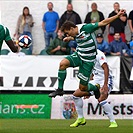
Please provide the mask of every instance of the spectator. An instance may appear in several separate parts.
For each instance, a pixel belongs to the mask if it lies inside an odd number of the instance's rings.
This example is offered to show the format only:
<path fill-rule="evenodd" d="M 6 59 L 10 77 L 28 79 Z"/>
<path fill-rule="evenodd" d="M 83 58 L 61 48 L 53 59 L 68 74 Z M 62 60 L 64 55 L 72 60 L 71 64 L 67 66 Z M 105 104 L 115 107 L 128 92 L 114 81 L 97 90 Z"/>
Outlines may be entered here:
<path fill-rule="evenodd" d="M 91 12 L 87 12 L 89 13 L 87 14 L 84 22 L 87 23 L 92 23 L 99 22 L 103 20 L 104 20 L 104 16 L 103 13 L 97 10 L 97 4 L 96 3 L 92 3 L 91 6 L 92 11 Z M 98 33 L 104 33 L 105 29 L 105 26 L 104 26 L 100 28 L 98 28 L 100 29 L 96 31 L 96 35 Z"/>
<path fill-rule="evenodd" d="M 65 11 L 63 15 L 61 17 L 59 23 L 59 27 L 61 27 L 64 22 L 69 21 L 73 22 L 75 25 L 80 24 L 82 23 L 81 19 L 79 15 L 79 14 L 74 11 L 73 10 L 73 5 L 69 3 L 67 5 L 67 11 Z M 70 41 L 68 45 L 70 46 L 71 50 L 70 54 L 73 54 L 71 53 L 75 52 L 77 45 L 76 41 L 72 40 L 74 41 Z"/>
<path fill-rule="evenodd" d="M 51 55 L 69 55 L 70 53 L 70 49 L 68 45 L 68 42 L 64 42 L 63 39 L 63 34 L 60 29 L 59 31 L 58 29 L 57 37 L 51 41 L 53 42 L 50 43 L 50 45 L 47 49 L 47 53 Z"/>
<path fill-rule="evenodd" d="M 53 39 L 55 38 L 57 34 L 56 34 L 58 30 L 59 22 L 59 16 L 57 12 L 53 11 L 53 4 L 52 2 L 48 2 L 47 7 L 48 7 L 48 11 L 45 13 L 44 14 L 42 22 L 42 26 L 44 33 L 45 42 L 46 48 L 47 49 L 50 44 L 50 40 L 51 38 Z"/>
<path fill-rule="evenodd" d="M 97 49 L 98 49 L 104 53 L 106 55 L 110 54 L 109 53 L 109 47 L 108 42 L 107 42 L 104 40 L 103 35 L 102 33 L 98 33 L 96 37 L 97 43 Z"/>
<path fill-rule="evenodd" d="M 128 19 L 128 24 L 131 32 L 133 35 L 133 10 L 131 11 L 130 11 Z"/>
<path fill-rule="evenodd" d="M 24 7 L 23 10 L 22 15 L 20 15 L 18 19 L 16 28 L 14 36 L 16 36 L 17 40 L 21 35 L 28 35 L 32 40 L 32 28 L 34 24 L 32 15 L 31 15 L 28 7 Z M 32 54 L 33 45 L 31 45 L 29 49 L 30 53 Z"/>
<path fill-rule="evenodd" d="M 114 33 L 120 33 L 120 35 L 122 39 L 123 42 L 126 42 L 125 29 L 125 27 L 127 23 L 127 14 L 126 13 L 122 16 L 121 16 L 114 21 L 109 24 L 109 28 L 108 41 L 109 43 L 113 41 L 114 38 L 113 37 Z M 120 10 L 120 6 L 118 2 L 115 2 L 114 5 L 114 11 L 112 11 L 109 15 L 109 17 L 111 17 L 117 14 Z"/>
<path fill-rule="evenodd" d="M 59 26 L 60 28 L 65 21 L 70 21 L 74 23 L 76 25 L 77 24 L 81 24 L 82 22 L 81 23 L 81 19 L 79 15 L 79 14 L 74 11 L 73 10 L 73 5 L 69 3 L 67 6 L 67 11 L 65 11 L 63 15 L 61 17 L 59 21 Z"/>
<path fill-rule="evenodd" d="M 130 51 L 130 55 L 133 56 L 133 32 L 131 36 L 131 41 L 129 43 Z"/>
<path fill-rule="evenodd" d="M 110 54 L 113 55 L 119 56 L 122 55 L 126 56 L 130 55 L 130 52 L 128 47 L 125 42 L 123 42 L 121 38 L 120 33 L 115 33 L 114 36 L 114 40 L 109 44 L 110 46 Z"/>

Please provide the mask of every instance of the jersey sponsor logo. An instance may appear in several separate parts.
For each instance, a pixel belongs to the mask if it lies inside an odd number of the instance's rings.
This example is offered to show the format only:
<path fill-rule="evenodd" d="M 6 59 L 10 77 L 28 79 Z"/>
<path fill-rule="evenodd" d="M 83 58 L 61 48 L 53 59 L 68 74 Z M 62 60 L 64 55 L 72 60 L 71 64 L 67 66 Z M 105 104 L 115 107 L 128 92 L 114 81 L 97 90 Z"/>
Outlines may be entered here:
<path fill-rule="evenodd" d="M 105 57 L 101 56 L 100 60 L 104 60 L 104 58 Z"/>
<path fill-rule="evenodd" d="M 80 39 L 83 39 L 85 37 L 84 33 L 81 37 L 80 35 Z"/>

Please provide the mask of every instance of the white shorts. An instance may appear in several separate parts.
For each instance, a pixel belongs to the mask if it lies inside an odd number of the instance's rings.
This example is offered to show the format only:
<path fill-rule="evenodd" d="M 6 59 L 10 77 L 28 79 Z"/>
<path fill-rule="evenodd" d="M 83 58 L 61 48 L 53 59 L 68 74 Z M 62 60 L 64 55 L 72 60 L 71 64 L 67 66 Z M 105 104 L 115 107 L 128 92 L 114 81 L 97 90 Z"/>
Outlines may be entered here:
<path fill-rule="evenodd" d="M 103 81 L 89 80 L 91 81 L 88 82 L 94 85 L 99 84 L 100 84 L 100 87 L 103 87 L 104 81 Z M 110 83 L 108 83 L 108 93 L 109 95 L 112 90 L 113 89 L 112 82 Z"/>

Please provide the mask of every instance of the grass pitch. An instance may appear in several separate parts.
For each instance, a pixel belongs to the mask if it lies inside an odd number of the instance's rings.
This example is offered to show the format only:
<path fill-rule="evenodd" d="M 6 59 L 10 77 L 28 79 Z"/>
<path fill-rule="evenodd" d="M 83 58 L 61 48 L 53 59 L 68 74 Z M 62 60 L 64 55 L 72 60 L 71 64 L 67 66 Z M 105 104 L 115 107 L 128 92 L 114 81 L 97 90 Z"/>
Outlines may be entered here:
<path fill-rule="evenodd" d="M 81 126 L 74 128 L 70 128 L 69 125 L 75 121 L 74 119 L 70 120 L 57 120 L 39 119 L 0 119 L 0 133 L 133 133 L 133 120 L 117 120 L 117 122 L 119 126 L 116 128 L 108 128 L 109 124 L 109 121 L 107 120 L 87 120 L 87 124 L 85 126 Z"/>

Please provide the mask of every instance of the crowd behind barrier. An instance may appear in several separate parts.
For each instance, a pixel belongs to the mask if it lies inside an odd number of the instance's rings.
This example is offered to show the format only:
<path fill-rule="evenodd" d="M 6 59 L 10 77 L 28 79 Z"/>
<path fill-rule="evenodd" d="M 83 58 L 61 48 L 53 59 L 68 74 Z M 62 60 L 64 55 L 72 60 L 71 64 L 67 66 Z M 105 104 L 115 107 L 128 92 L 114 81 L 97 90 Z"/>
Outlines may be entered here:
<path fill-rule="evenodd" d="M 45 36 L 44 44 L 44 48 L 43 48 L 40 50 L 46 49 L 47 42 L 46 31 L 49 33 L 52 31 L 49 31 L 49 27 L 52 28 L 53 31 L 51 32 L 57 33 L 58 30 L 64 22 L 69 20 L 70 21 L 74 22 L 75 24 L 88 23 L 92 23 L 102 21 L 105 17 L 104 12 L 99 11 L 98 7 L 101 6 L 96 3 L 97 2 L 92 2 L 90 6 L 91 6 L 87 14 L 85 14 L 85 18 L 84 20 L 80 19 L 83 17 L 75 11 L 74 11 L 73 7 L 74 5 L 72 1 L 72 4 L 67 4 L 66 2 L 66 10 L 59 18 L 59 16 L 58 12 L 54 11 L 54 6 L 56 3 L 53 4 L 52 2 L 47 2 L 47 5 L 48 11 L 44 11 L 44 17 L 42 13 L 42 29 L 44 32 L 44 38 Z M 133 11 L 130 11 L 129 14 L 126 14 L 115 21 L 108 26 L 107 27 L 102 27 L 102 28 L 97 30 L 96 32 L 96 36 L 98 33 L 102 33 L 103 37 L 103 39 L 107 40 L 107 42 L 110 48 L 110 42 L 112 42 L 113 37 L 116 32 L 120 33 L 121 39 L 121 41 L 125 42 L 128 47 L 126 52 L 131 54 L 132 55 L 133 48 L 131 40 L 126 40 L 125 27 L 127 25 L 128 25 L 131 33 L 133 32 L 133 16 L 132 18 Z M 32 30 L 34 30 L 34 28 L 32 28 L 36 22 L 36 20 L 33 21 L 34 15 L 35 14 L 30 14 L 31 9 L 28 8 L 30 7 L 24 6 L 26 7 L 21 7 L 23 8 L 22 13 L 18 18 L 18 21 L 16 27 L 16 31 L 14 28 L 15 33 L 14 35 L 18 37 L 18 36 L 23 34 L 27 34 L 32 37 L 34 43 L 34 36 L 32 36 Z M 108 13 L 108 17 L 110 17 L 116 14 L 120 8 L 120 6 L 122 2 L 118 2 L 120 3 L 114 1 L 113 5 L 111 6 L 115 9 L 110 13 Z M 55 20 L 56 21 L 50 20 L 46 19 L 48 18 L 53 18 L 48 16 L 45 14 L 51 13 L 51 12 L 56 14 L 57 16 Z M 31 46 L 30 49 L 26 49 L 29 51 L 28 55 L 34 54 L 32 51 L 33 46 Z M 105 38 L 105 28 L 108 30 L 108 39 Z M 120 52 L 119 54 L 126 51 L 124 47 L 123 49 L 125 50 L 117 51 Z M 56 37 L 49 36 L 50 38 L 52 37 L 53 39 Z M 40 54 L 41 51 L 37 53 Z M 40 20 L 41 22 L 41 17 Z M 51 42 L 52 44 L 52 39 Z M 71 51 L 70 54 L 72 53 Z M 108 51 L 107 54 L 108 56 Z M 119 22 L 119 26 L 118 24 Z"/>

